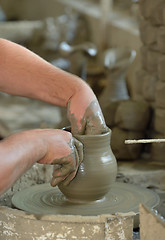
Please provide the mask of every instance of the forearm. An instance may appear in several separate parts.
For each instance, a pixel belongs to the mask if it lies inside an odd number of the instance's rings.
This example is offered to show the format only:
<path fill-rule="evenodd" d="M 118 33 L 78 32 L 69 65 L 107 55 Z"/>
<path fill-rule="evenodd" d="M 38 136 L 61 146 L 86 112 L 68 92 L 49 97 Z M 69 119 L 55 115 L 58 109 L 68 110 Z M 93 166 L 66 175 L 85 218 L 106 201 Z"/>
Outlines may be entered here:
<path fill-rule="evenodd" d="M 20 96 L 28 97 L 41 100 L 59 106 L 67 107 L 68 111 L 68 117 L 71 123 L 72 133 L 75 134 L 98 134 L 106 131 L 106 125 L 99 105 L 95 95 L 90 87 L 82 80 L 80 78 L 55 67 L 27 49 L 19 45 L 3 39 L 0 39 L 0 91 Z"/>
<path fill-rule="evenodd" d="M 78 77 L 61 70 L 55 67 L 44 60 L 35 54 L 23 47 L 19 45 L 3 39 L 0 39 L 0 55 L 1 53 L 0 62 L 0 91 L 6 92 L 15 95 L 23 96 L 38 99 L 57 105 L 66 107 L 70 99 L 74 97 L 77 93 L 84 95 L 88 95 L 88 102 L 95 97 L 91 89 Z"/>
<path fill-rule="evenodd" d="M 9 188 L 22 174 L 26 171 L 36 162 L 40 159 L 44 157 L 46 150 L 43 143 L 40 139 L 34 139 L 35 136 L 27 134 L 29 133 L 27 132 L 20 132 L 22 133 L 15 134 L 11 136 L 0 142 L 0 194 L 1 194 Z"/>

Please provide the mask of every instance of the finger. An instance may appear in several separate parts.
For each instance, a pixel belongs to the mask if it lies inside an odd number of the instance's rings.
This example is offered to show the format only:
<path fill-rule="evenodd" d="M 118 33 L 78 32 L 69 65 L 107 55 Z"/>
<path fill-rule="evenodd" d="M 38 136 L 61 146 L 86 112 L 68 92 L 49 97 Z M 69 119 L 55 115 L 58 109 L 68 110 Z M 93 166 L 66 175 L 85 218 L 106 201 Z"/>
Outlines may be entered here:
<path fill-rule="evenodd" d="M 53 177 L 64 177 L 64 176 L 69 174 L 69 169 L 64 167 L 63 165 L 60 169 L 58 169 L 54 170 L 53 175 Z"/>
<path fill-rule="evenodd" d="M 75 146 L 74 147 L 74 158 L 76 169 L 78 168 L 79 164 L 79 158 L 77 150 Z M 75 170 L 75 169 L 74 168 L 74 170 Z"/>
<path fill-rule="evenodd" d="M 76 150 L 76 151 L 78 155 L 78 167 L 79 165 L 83 160 L 83 144 L 75 138 L 73 136 L 74 143 Z"/>
<path fill-rule="evenodd" d="M 76 147 L 75 148 L 75 152 L 74 150 L 76 165 L 76 170 L 72 171 L 68 176 L 68 178 L 67 176 L 63 182 L 64 187 L 65 186 L 69 185 L 69 184 L 73 179 L 76 175 L 77 171 L 78 168 L 81 162 L 80 162 L 78 153 Z"/>
<path fill-rule="evenodd" d="M 70 156 L 63 160 L 63 165 L 62 163 L 61 168 L 55 169 L 53 173 L 53 176 L 56 177 L 62 177 L 67 175 L 71 172 L 73 172 L 76 168 L 75 160 L 76 160 L 74 155 L 73 152 Z"/>
<path fill-rule="evenodd" d="M 60 169 L 62 165 L 60 164 L 55 164 L 54 166 L 54 170 Z"/>
<path fill-rule="evenodd" d="M 76 148 L 74 145 L 74 150 L 75 148 L 74 153 L 74 157 L 75 165 L 75 169 L 74 169 L 77 173 L 77 169 L 79 168 L 81 162 L 80 161 L 78 153 Z M 71 173 L 74 171 L 70 172 Z"/>
<path fill-rule="evenodd" d="M 50 183 L 52 187 L 54 187 L 64 180 L 66 177 L 67 176 L 63 177 L 54 178 L 56 177 L 54 177 L 52 178 Z"/>
<path fill-rule="evenodd" d="M 69 185 L 69 183 L 73 180 L 76 175 L 76 171 L 73 172 L 67 177 L 63 180 L 62 184 L 65 186 Z"/>
<path fill-rule="evenodd" d="M 86 124 L 85 135 L 95 135 L 105 133 L 107 132 L 107 128 L 104 117 L 103 116 L 100 106 L 97 100 L 92 102 L 91 102 L 87 108 L 85 112 L 84 117 L 86 121 Z"/>
<path fill-rule="evenodd" d="M 86 124 L 86 119 L 83 118 L 81 122 L 81 126 L 78 126 L 77 122 L 78 120 L 73 118 L 70 122 L 71 122 L 71 131 L 72 135 L 84 135 L 85 134 Z"/>

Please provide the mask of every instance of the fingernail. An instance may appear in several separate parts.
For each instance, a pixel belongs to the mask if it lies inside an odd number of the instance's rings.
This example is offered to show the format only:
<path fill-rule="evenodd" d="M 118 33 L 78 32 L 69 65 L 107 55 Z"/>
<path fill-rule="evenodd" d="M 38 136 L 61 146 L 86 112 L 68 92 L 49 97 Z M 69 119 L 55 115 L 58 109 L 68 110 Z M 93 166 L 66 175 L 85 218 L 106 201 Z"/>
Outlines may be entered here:
<path fill-rule="evenodd" d="M 55 187 L 57 184 L 57 179 L 52 179 L 51 182 L 51 186 Z"/>
<path fill-rule="evenodd" d="M 55 177 L 60 177 L 61 176 L 61 172 L 56 172 L 52 175 Z"/>

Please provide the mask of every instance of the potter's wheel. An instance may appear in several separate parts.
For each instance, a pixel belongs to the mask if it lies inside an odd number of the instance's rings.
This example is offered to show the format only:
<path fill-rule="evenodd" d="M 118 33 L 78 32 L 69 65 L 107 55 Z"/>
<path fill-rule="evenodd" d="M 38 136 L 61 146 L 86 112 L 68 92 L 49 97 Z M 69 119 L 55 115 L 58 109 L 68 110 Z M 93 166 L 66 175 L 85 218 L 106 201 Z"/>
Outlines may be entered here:
<path fill-rule="evenodd" d="M 159 198 L 157 194 L 150 190 L 134 185 L 124 183 L 120 183 L 116 182 L 113 186 L 109 192 L 102 200 L 98 200 L 93 202 L 83 203 L 75 203 L 69 202 L 57 187 L 53 188 L 48 184 L 35 185 L 20 192 L 18 192 L 13 196 L 12 201 L 13 205 L 17 208 L 33 214 L 60 214 L 79 215 L 94 216 L 102 214 L 114 214 L 118 212 L 127 213 L 131 211 L 135 212 L 137 218 L 138 217 L 139 207 L 139 203 L 143 203 L 146 207 L 152 208 L 156 206 L 159 202 Z M 135 218 L 135 227 L 139 226 L 138 225 L 138 220 L 139 219 Z"/>

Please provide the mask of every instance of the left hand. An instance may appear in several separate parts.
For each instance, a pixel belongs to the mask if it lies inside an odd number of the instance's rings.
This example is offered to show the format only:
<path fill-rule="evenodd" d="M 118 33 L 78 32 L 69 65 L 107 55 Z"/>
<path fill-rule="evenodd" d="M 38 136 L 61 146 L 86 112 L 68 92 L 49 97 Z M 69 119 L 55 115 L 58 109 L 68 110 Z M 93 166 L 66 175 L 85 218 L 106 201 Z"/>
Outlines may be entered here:
<path fill-rule="evenodd" d="M 69 184 L 73 179 L 74 178 L 83 159 L 83 146 L 77 139 L 73 138 L 73 140 L 71 144 L 72 152 L 71 154 L 66 157 L 60 158 L 62 159 L 57 159 L 53 162 L 54 166 L 54 170 L 52 176 L 51 185 L 54 187 L 60 183 L 61 182 L 63 182 L 64 187 L 65 186 Z"/>
<path fill-rule="evenodd" d="M 48 164 L 55 165 L 51 182 L 51 185 L 54 186 L 58 185 L 59 183 L 63 181 L 63 182 L 66 186 L 75 176 L 79 166 L 83 158 L 83 147 L 82 143 L 77 140 L 78 139 L 73 138 L 71 133 L 67 131 L 56 129 L 46 129 L 44 130 L 33 130 L 35 137 L 36 138 L 41 139 L 39 140 L 43 142 L 44 147 L 43 148 L 45 153 L 43 157 L 39 160 L 36 162 L 43 164 Z"/>

